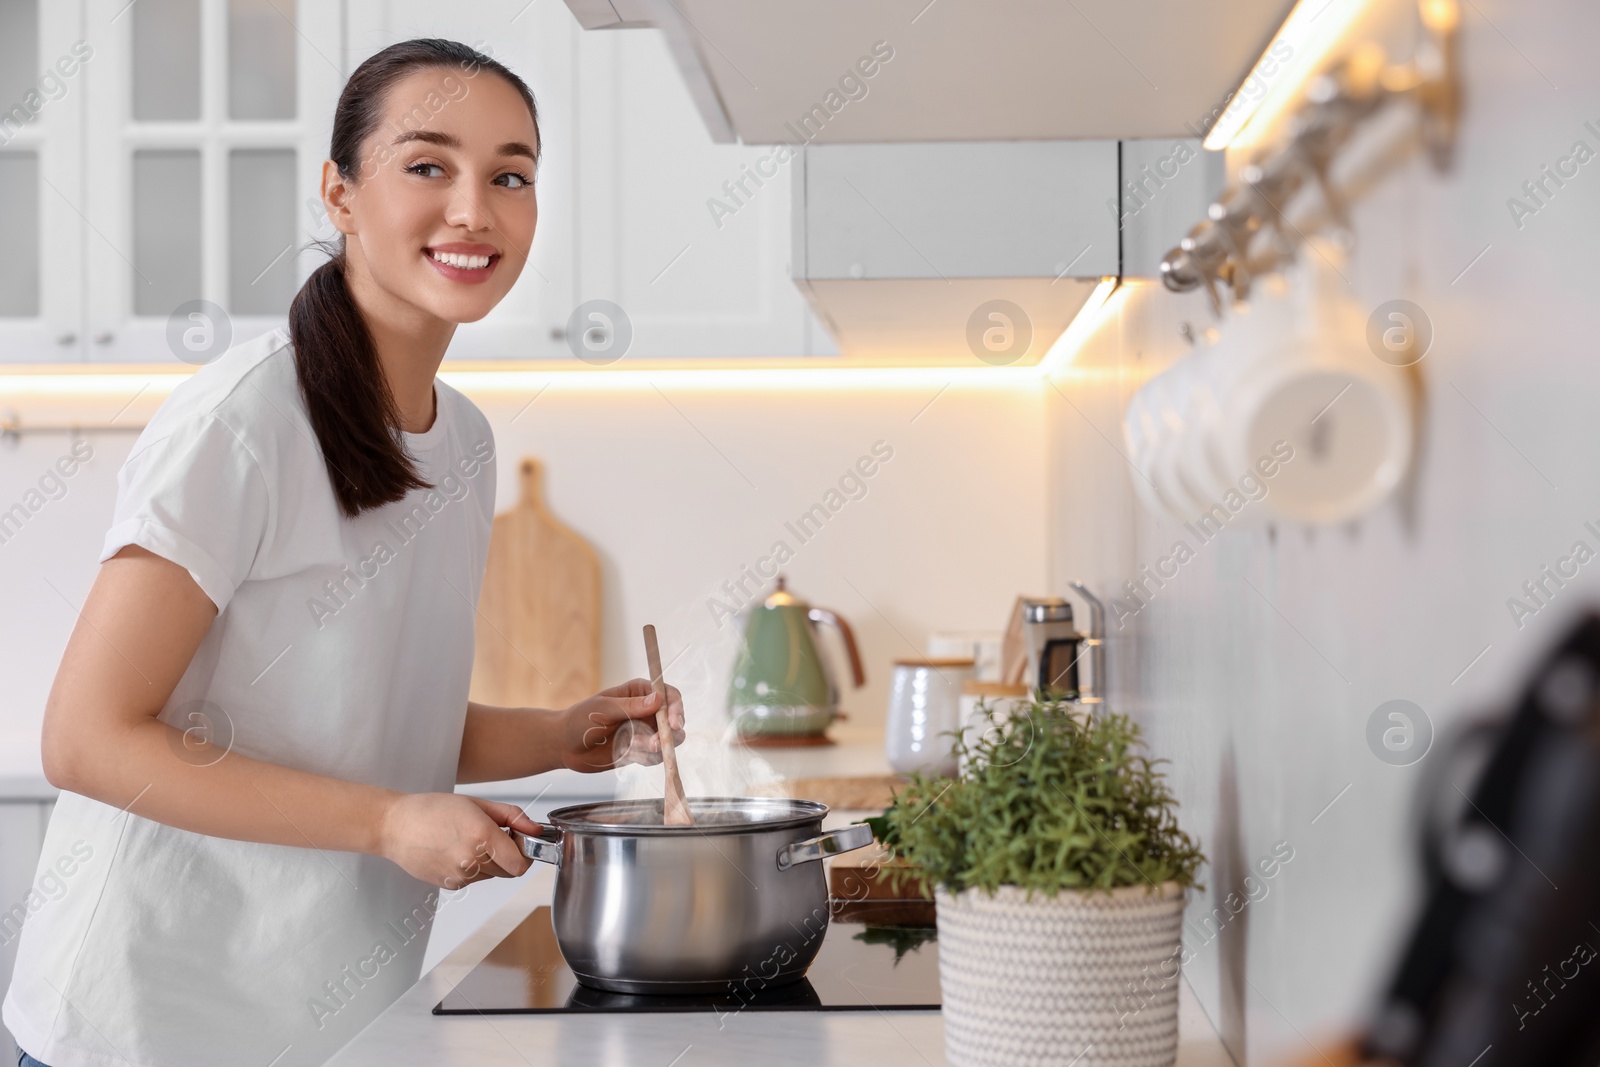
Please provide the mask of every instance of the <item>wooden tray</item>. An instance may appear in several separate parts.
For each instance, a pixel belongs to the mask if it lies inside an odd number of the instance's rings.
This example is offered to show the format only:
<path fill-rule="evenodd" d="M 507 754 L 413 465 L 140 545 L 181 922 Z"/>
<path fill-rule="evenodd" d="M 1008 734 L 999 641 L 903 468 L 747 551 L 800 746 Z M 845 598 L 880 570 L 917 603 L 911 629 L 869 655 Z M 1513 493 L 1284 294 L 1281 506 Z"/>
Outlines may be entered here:
<path fill-rule="evenodd" d="M 753 795 L 768 796 L 819 801 L 836 810 L 862 810 L 880 812 L 891 804 L 894 793 L 903 783 L 903 779 L 893 775 L 876 776 L 842 776 L 795 778 L 753 789 Z"/>

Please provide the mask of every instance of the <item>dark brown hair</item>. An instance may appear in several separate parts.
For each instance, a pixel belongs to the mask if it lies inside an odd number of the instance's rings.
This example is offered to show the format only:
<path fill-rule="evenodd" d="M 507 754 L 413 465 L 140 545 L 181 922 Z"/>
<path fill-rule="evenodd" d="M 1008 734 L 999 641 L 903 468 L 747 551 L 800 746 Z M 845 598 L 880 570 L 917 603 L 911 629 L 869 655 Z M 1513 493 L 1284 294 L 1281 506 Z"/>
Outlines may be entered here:
<path fill-rule="evenodd" d="M 322 245 L 332 258 L 313 271 L 291 303 L 289 320 L 297 377 L 339 506 L 347 517 L 402 499 L 410 490 L 431 487 L 418 472 L 404 446 L 398 412 L 368 327 L 347 286 L 345 244 L 342 235 L 335 244 Z M 487 69 L 507 81 L 525 100 L 538 133 L 538 115 L 534 96 L 522 80 L 503 65 L 466 44 L 441 39 L 415 39 L 391 45 L 366 59 L 352 74 L 337 101 L 329 155 L 346 181 L 357 182 L 387 160 L 387 150 L 375 150 L 373 159 L 361 159 L 362 147 L 381 122 L 390 88 L 404 76 L 429 68 L 458 68 L 467 79 Z M 540 149 L 536 139 L 535 166 Z"/>

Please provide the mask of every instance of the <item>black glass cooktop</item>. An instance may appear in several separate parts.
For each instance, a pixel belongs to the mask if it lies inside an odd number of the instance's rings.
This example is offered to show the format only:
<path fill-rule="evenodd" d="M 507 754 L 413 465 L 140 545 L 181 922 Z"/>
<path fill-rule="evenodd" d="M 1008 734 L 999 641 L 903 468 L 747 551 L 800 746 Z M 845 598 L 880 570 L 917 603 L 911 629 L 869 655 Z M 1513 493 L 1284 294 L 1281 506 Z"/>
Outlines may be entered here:
<path fill-rule="evenodd" d="M 597 990 L 578 984 L 559 951 L 548 907 L 539 907 L 515 929 L 432 1010 L 437 1015 L 637 1012 L 752 1011 L 810 1011 L 939 1009 L 940 999 L 937 946 L 932 902 L 909 901 L 837 901 L 819 953 L 802 981 L 754 992 L 672 995 L 638 995 Z"/>

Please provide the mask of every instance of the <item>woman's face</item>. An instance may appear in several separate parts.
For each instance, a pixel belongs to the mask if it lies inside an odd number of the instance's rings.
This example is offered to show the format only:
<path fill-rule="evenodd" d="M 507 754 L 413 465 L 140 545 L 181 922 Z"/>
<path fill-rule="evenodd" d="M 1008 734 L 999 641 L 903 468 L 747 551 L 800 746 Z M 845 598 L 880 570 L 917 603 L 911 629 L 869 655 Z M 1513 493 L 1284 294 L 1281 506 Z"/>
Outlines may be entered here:
<path fill-rule="evenodd" d="M 334 225 L 345 234 L 351 268 L 367 275 L 380 293 L 452 324 L 480 320 L 506 295 L 524 268 L 537 221 L 532 152 L 537 148 L 537 133 L 527 105 L 515 88 L 490 70 L 441 67 L 415 71 L 390 87 L 380 124 L 366 139 L 353 184 L 341 178 L 332 162 L 324 164 L 324 198 Z"/>

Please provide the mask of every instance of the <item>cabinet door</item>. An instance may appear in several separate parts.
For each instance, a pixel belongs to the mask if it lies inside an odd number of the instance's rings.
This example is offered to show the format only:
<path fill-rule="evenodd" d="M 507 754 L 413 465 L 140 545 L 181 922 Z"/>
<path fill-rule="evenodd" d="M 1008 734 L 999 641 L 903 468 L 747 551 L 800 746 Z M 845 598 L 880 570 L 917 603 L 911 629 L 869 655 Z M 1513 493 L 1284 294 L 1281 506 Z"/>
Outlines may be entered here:
<path fill-rule="evenodd" d="M 452 360 L 498 358 L 572 358 L 561 332 L 573 308 L 573 222 L 578 193 L 575 153 L 578 137 L 573 127 L 574 47 L 580 31 L 570 12 L 560 2 L 520 0 L 474 0 L 470 3 L 441 4 L 434 0 L 349 0 L 350 68 L 387 45 L 412 38 L 435 37 L 465 42 L 502 63 L 527 83 L 539 108 L 541 164 L 534 178 L 540 216 L 527 266 L 509 294 L 483 320 L 458 327 L 446 357 Z"/>
<path fill-rule="evenodd" d="M 795 164 L 786 147 L 713 143 L 673 59 L 664 33 L 654 29 L 585 31 L 579 40 L 578 118 L 583 199 L 580 204 L 578 270 L 580 300 L 610 299 L 627 313 L 633 334 L 630 356 L 788 356 L 833 354 L 838 351 L 789 277 L 790 183 Z"/>
<path fill-rule="evenodd" d="M 95 361 L 203 364 L 233 341 L 247 339 L 285 321 L 290 300 L 322 256 L 309 245 L 320 225 L 320 163 L 327 150 L 333 103 L 342 84 L 341 5 L 322 0 L 86 0 L 87 33 L 96 50 L 86 85 L 85 216 L 94 233 L 86 240 L 88 358 Z"/>
<path fill-rule="evenodd" d="M 0 112 L 0 272 L 0 362 L 37 362 L 81 359 L 85 350 L 81 319 L 84 190 L 81 157 L 84 96 L 94 51 L 83 38 L 79 5 L 29 0 L 0 0 Z"/>

